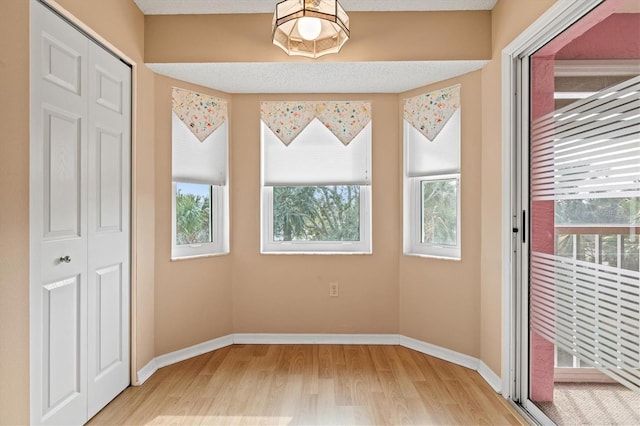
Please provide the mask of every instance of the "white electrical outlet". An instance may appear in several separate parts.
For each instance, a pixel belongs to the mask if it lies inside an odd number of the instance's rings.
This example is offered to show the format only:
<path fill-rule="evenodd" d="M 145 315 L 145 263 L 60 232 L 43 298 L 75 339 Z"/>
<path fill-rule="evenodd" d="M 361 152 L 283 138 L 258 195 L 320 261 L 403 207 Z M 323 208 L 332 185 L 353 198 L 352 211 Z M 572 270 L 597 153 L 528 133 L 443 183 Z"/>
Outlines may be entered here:
<path fill-rule="evenodd" d="M 333 282 L 329 283 L 329 296 L 332 297 L 338 297 L 339 293 L 339 287 L 338 282 Z"/>

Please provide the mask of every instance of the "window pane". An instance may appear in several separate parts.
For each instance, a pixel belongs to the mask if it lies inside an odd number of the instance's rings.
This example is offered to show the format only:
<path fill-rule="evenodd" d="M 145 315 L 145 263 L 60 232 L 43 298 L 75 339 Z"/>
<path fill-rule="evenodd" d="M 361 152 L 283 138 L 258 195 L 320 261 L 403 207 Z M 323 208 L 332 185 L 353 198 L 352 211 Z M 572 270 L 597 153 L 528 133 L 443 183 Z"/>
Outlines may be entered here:
<path fill-rule="evenodd" d="M 554 204 L 555 222 L 556 228 L 561 228 L 561 233 L 568 233 L 574 231 L 573 237 L 577 241 L 575 259 L 635 271 L 640 270 L 638 235 L 638 227 L 640 223 L 640 197 L 624 197 L 612 198 L 588 198 L 582 199 L 556 200 Z M 562 249 L 556 244 L 556 253 Z"/>
<path fill-rule="evenodd" d="M 567 225 L 640 225 L 640 197 L 624 197 L 622 198 L 572 199 L 555 201 L 555 220 L 556 226 Z"/>
<path fill-rule="evenodd" d="M 577 240 L 577 245 L 576 258 L 579 260 L 588 262 L 595 263 L 595 235 L 578 235 Z"/>
<path fill-rule="evenodd" d="M 212 243 L 211 214 L 211 186 L 202 184 L 176 183 L 176 245 Z"/>
<path fill-rule="evenodd" d="M 273 241 L 360 241 L 360 187 L 355 185 L 341 186 L 279 186 L 273 188 Z"/>
<path fill-rule="evenodd" d="M 574 363 L 574 358 L 572 354 L 557 347 L 556 367 L 567 367 L 572 368 Z"/>
<path fill-rule="evenodd" d="M 556 254 L 561 257 L 574 258 L 574 235 L 568 234 L 570 235 L 564 234 L 556 234 Z"/>
<path fill-rule="evenodd" d="M 640 271 L 640 236 L 636 234 L 632 235 L 627 235 L 623 237 L 622 268 L 634 271 Z"/>
<path fill-rule="evenodd" d="M 442 180 L 428 180 L 422 181 L 422 238 L 420 242 L 430 244 L 450 245 L 454 246 L 457 245 L 457 201 L 458 179 L 444 179 Z"/>
<path fill-rule="evenodd" d="M 600 263 L 607 266 L 618 267 L 618 235 L 602 235 L 600 242 Z"/>

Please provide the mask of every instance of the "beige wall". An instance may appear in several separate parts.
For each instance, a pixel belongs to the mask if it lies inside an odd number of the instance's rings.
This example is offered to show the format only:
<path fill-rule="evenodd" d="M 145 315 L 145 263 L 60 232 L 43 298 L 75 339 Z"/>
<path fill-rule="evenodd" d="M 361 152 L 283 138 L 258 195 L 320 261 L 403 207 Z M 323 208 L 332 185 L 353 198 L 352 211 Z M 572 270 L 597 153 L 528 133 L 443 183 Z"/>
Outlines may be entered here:
<path fill-rule="evenodd" d="M 347 44 L 339 60 L 459 59 L 492 59 L 486 69 L 401 95 L 402 97 L 460 82 L 463 95 L 463 258 L 461 262 L 402 257 L 401 250 L 401 123 L 399 95 L 231 95 L 231 256 L 170 262 L 170 102 L 168 89 L 175 81 L 155 76 L 142 65 L 144 53 L 148 60 L 166 60 L 168 54 L 190 60 L 217 51 L 211 47 L 187 49 L 172 44 L 171 40 L 185 24 L 182 17 L 165 29 L 163 17 L 143 17 L 131 0 L 58 0 L 61 5 L 136 63 L 134 127 L 134 296 L 137 301 L 133 307 L 135 352 L 132 369 L 141 369 L 152 357 L 233 332 L 399 333 L 480 358 L 496 373 L 501 373 L 501 276 L 500 209 L 501 201 L 500 58 L 501 49 L 555 1 L 551 0 L 500 0 L 493 13 L 481 12 L 436 19 L 423 15 L 425 21 L 412 25 L 384 20 L 401 34 L 412 33 L 399 48 L 390 48 L 382 32 L 372 32 L 369 40 L 355 38 Z M 272 99 L 364 99 L 373 101 L 373 255 L 333 256 L 259 255 L 259 101 Z M 27 423 L 29 419 L 28 257 L 29 102 L 29 3 L 25 0 L 4 0 L 0 7 L 0 96 L 7 101 L 0 106 L 0 275 L 0 423 Z M 268 43 L 268 33 L 262 28 L 265 15 L 240 20 L 248 31 L 233 50 L 221 50 L 217 60 L 289 60 Z M 353 29 L 366 30 L 385 16 L 368 13 L 360 25 L 354 18 Z M 328 298 L 328 282 L 340 282 L 340 298 Z M 438 43 L 426 43 L 416 32 Z M 145 53 L 145 21 L 149 48 Z M 209 28 L 198 35 L 214 34 Z M 322 60 L 338 60 L 334 54 Z"/>
<path fill-rule="evenodd" d="M 438 60 L 465 60 L 488 59 L 491 53 L 491 15 L 489 11 L 442 12 L 350 13 L 351 30 L 354 35 L 344 46 L 338 55 L 327 55 L 315 61 L 320 62 Z M 145 58 L 147 62 L 251 62 L 310 61 L 306 58 L 290 57 L 271 44 L 271 14 L 241 14 L 237 15 L 158 15 L 145 17 Z"/>
<path fill-rule="evenodd" d="M 232 151 L 232 193 L 233 325 L 236 333 L 396 333 L 398 329 L 397 251 L 400 244 L 398 203 L 400 199 L 399 189 L 397 95 L 238 95 L 233 97 L 233 106 L 231 115 Z M 373 170 L 372 187 L 373 255 L 260 255 L 260 116 L 259 101 L 264 100 L 315 100 L 319 99 L 344 100 L 368 100 L 372 102 L 373 148 L 372 164 Z M 339 282 L 340 294 L 338 298 L 329 298 L 329 282 Z"/>
<path fill-rule="evenodd" d="M 462 253 L 461 261 L 403 256 L 400 248 L 400 267 L 399 276 L 400 298 L 400 334 L 476 357 L 480 355 L 479 319 L 480 315 L 480 231 L 481 225 L 479 209 L 481 203 L 480 190 L 481 169 L 479 160 L 482 146 L 480 135 L 482 127 L 481 114 L 481 70 L 466 75 L 405 93 L 400 96 L 400 106 L 403 99 L 456 84 L 461 84 L 461 116 L 462 120 L 461 145 L 461 228 Z M 399 150 L 402 143 L 398 140 Z"/>
<path fill-rule="evenodd" d="M 156 86 L 157 169 L 156 195 L 157 199 L 155 329 L 157 355 L 225 334 L 230 328 L 233 332 L 378 333 L 397 332 L 473 356 L 479 356 L 495 373 L 501 373 L 501 244 L 500 240 L 501 172 L 501 141 L 500 104 L 495 95 L 500 93 L 500 51 L 555 1 L 535 0 L 526 3 L 501 0 L 493 12 L 395 15 L 391 17 L 377 13 L 354 14 L 362 32 L 371 36 L 349 41 L 340 55 L 340 60 L 476 59 L 491 58 L 490 64 L 481 71 L 402 94 L 407 96 L 461 82 L 463 86 L 463 258 L 462 262 L 401 257 L 401 132 L 397 95 L 281 95 L 275 96 L 231 95 L 231 256 L 169 263 L 168 122 L 160 118 L 169 108 L 166 93 L 171 80 L 161 79 Z M 259 255 L 259 99 L 370 99 L 374 101 L 374 141 L 373 230 L 374 252 L 373 256 L 333 256 Z M 268 15 L 210 16 L 151 16 L 145 18 L 146 61 L 297 61 L 306 59 L 285 57 L 267 41 Z M 332 280 L 340 282 L 341 296 L 330 300 L 327 287 Z M 382 20 L 389 31 L 383 34 L 373 30 Z M 225 40 L 235 31 L 232 45 L 218 45 Z M 424 39 L 448 42 L 424 44 Z M 337 55 L 329 55 L 321 60 L 337 60 Z M 208 46 L 203 50 L 194 38 Z M 442 327 L 443 318 L 447 319 L 448 327 Z M 228 324 L 229 308 L 233 316 Z"/>
<path fill-rule="evenodd" d="M 0 132 L 2 136 L 0 147 L 0 424 L 25 424 L 29 422 L 29 253 L 28 237 L 29 233 L 29 118 L 29 2 L 25 0 L 3 0 L 0 6 L 0 95 L 5 101 L 0 104 Z M 133 222 L 136 250 L 132 264 L 135 275 L 134 297 L 138 299 L 133 318 L 136 325 L 134 333 L 138 350 L 133 359 L 132 368 L 137 370 L 155 355 L 153 327 L 154 233 L 154 163 L 148 159 L 154 157 L 153 133 L 153 74 L 143 66 L 137 66 L 134 96 L 137 100 L 135 115 L 134 181 L 135 207 Z M 60 6 L 76 17 L 78 22 L 90 29 L 138 64 L 142 64 L 144 48 L 144 16 L 130 0 L 112 0 L 105 2 L 78 0 L 59 0 Z"/>
<path fill-rule="evenodd" d="M 29 240 L 29 179 L 29 56 L 29 5 L 27 1 L 13 0 L 2 4 L 0 15 L 0 98 L 11 101 L 0 102 L 0 200 L 0 424 L 28 423 L 29 419 Z"/>
<path fill-rule="evenodd" d="M 155 148 L 156 181 L 155 186 L 156 217 L 155 276 L 155 340 L 156 356 L 200 343 L 232 333 L 231 294 L 231 259 L 229 255 L 171 261 L 171 194 L 172 188 L 171 165 L 171 94 L 173 86 L 228 99 L 229 95 L 162 76 L 155 76 L 155 127 L 156 131 Z"/>
<path fill-rule="evenodd" d="M 481 190 L 482 194 L 481 213 L 482 224 L 481 231 L 481 287 L 480 302 L 481 306 L 480 329 L 481 352 L 479 358 L 499 376 L 502 372 L 502 290 L 501 276 L 503 267 L 501 238 L 502 186 L 502 145 L 501 94 L 501 51 L 553 4 L 555 0 L 533 0 L 524 2 L 512 0 L 500 0 L 494 9 L 492 15 L 492 60 L 482 71 L 482 119 Z"/>

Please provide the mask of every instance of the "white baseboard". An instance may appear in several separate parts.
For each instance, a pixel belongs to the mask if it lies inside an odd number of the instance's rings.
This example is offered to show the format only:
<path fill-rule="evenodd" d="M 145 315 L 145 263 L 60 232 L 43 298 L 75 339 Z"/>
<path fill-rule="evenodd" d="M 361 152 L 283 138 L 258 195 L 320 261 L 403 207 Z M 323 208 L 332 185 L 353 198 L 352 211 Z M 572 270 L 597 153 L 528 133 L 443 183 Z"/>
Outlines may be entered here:
<path fill-rule="evenodd" d="M 155 358 L 151 360 L 143 367 L 137 372 L 137 381 L 134 385 L 141 385 L 156 372 L 158 368 L 156 362 Z"/>
<path fill-rule="evenodd" d="M 155 357 L 141 369 L 137 372 L 138 380 L 137 385 L 141 385 L 154 373 L 160 368 L 206 353 L 234 344 L 233 335 L 227 335 L 179 350 Z"/>
<path fill-rule="evenodd" d="M 436 357 L 473 370 L 478 371 L 480 361 L 476 358 L 451 350 L 404 336 L 400 336 L 400 345 L 417 351 L 429 355 Z"/>
<path fill-rule="evenodd" d="M 237 333 L 233 335 L 233 342 L 237 344 L 349 344 L 372 345 L 399 345 L 399 335 L 393 334 L 283 334 Z"/>
<path fill-rule="evenodd" d="M 502 378 L 500 377 L 482 361 L 479 361 L 479 367 L 477 371 L 486 382 L 493 388 L 496 393 L 502 393 Z"/>
<path fill-rule="evenodd" d="M 481 376 L 496 392 L 500 392 L 502 383 L 500 378 L 485 364 L 478 359 L 455 351 L 397 334 L 289 334 L 267 333 L 238 333 L 224 336 L 183 349 L 156 357 L 138 371 L 138 385 L 142 384 L 160 368 L 209 352 L 234 344 L 348 344 L 371 345 L 399 345 L 479 372 Z"/>
<path fill-rule="evenodd" d="M 234 344 L 233 335 L 227 335 L 208 341 L 160 356 L 155 358 L 157 367 L 160 368 L 197 356 Z"/>

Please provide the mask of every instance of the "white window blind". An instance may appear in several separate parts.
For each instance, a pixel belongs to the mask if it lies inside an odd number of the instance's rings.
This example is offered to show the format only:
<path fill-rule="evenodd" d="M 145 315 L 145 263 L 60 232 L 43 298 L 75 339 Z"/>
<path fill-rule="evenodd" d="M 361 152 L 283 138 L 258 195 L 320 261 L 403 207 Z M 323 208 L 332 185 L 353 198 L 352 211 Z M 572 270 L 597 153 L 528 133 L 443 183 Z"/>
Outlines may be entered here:
<path fill-rule="evenodd" d="M 173 111 L 172 116 L 172 173 L 174 182 L 200 183 L 214 185 L 225 185 L 227 177 L 227 150 L 228 124 L 226 120 L 220 127 L 201 142 L 196 138 L 183 121 Z"/>
<path fill-rule="evenodd" d="M 532 129 L 531 160 L 534 167 L 531 179 L 532 197 L 534 201 L 591 198 L 607 198 L 629 196 L 640 196 L 640 112 L 640 77 L 636 77 L 536 120 Z"/>
<path fill-rule="evenodd" d="M 369 185 L 371 181 L 371 123 L 369 122 L 357 136 L 347 145 L 341 142 L 318 120 L 314 118 L 292 143 L 286 145 L 261 121 L 261 127 L 263 138 L 263 182 L 265 186 L 276 186 L 280 185 L 293 186 L 316 185 Z"/>
<path fill-rule="evenodd" d="M 531 257 L 531 328 L 551 342 L 632 389 L 640 392 L 640 272 L 566 257 L 533 251 Z M 640 196 L 640 77 L 636 77 L 538 119 L 532 125 L 531 155 L 532 161 L 531 181 L 532 201 L 611 198 L 627 199 Z M 634 234 L 635 226 L 629 226 L 629 233 Z"/>
<path fill-rule="evenodd" d="M 460 132 L 461 126 L 460 109 L 458 108 L 449 119 L 435 139 L 431 142 L 411 124 L 405 119 L 404 124 L 404 129 L 406 141 L 406 172 L 408 177 L 436 175 L 458 173 L 460 169 Z"/>
<path fill-rule="evenodd" d="M 461 126 L 460 85 L 455 85 L 404 100 L 403 123 L 404 171 L 403 254 L 455 259 L 461 259 L 461 193 L 460 189 L 461 173 Z"/>
<path fill-rule="evenodd" d="M 532 282 L 531 301 L 531 328 L 546 339 L 636 391 L 640 391 L 640 324 L 638 313 L 640 306 L 640 276 L 637 272 L 533 251 L 531 263 Z"/>

